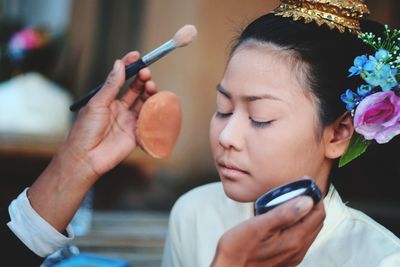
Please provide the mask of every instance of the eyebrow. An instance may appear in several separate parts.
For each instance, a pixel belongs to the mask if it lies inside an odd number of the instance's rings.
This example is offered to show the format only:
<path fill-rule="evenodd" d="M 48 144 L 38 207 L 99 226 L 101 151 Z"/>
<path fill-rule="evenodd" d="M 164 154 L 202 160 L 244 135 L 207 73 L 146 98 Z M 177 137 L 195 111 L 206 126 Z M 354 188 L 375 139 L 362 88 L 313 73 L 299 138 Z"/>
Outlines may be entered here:
<path fill-rule="evenodd" d="M 265 94 L 261 95 L 257 95 L 251 96 L 244 95 L 240 96 L 240 98 L 247 102 L 252 102 L 258 100 L 267 99 L 279 101 L 283 101 L 281 99 L 269 94 Z M 232 98 L 231 93 L 228 92 L 221 84 L 217 84 L 216 89 L 218 91 L 222 94 L 229 99 L 231 99 Z"/>

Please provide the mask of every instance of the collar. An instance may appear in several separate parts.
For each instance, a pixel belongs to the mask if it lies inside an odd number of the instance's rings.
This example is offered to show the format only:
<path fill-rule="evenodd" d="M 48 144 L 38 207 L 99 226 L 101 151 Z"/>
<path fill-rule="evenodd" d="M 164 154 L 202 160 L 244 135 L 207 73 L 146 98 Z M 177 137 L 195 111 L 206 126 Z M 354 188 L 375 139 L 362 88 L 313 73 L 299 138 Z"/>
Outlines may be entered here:
<path fill-rule="evenodd" d="M 348 208 L 342 200 L 339 194 L 336 190 L 331 184 L 328 192 L 324 199 L 324 206 L 326 214 L 326 217 L 324 221 L 324 224 L 321 230 L 313 244 L 313 246 L 321 242 L 325 239 L 330 236 L 330 235 L 339 224 L 345 219 L 348 212 Z"/>

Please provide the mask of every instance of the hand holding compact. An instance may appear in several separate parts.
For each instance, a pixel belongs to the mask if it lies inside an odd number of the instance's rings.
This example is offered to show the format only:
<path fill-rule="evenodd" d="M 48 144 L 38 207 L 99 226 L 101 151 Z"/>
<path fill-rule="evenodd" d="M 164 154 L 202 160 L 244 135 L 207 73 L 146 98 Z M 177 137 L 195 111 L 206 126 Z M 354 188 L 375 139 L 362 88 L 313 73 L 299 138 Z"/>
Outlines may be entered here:
<path fill-rule="evenodd" d="M 216 255 L 212 264 L 213 267 L 223 267 L 232 266 L 245 267 L 267 266 L 271 267 L 280 266 L 296 266 L 301 262 L 312 243 L 323 226 L 323 221 L 325 217 L 325 213 L 322 201 L 314 206 L 313 200 L 307 196 L 300 196 L 281 205 L 266 213 L 247 220 L 225 233 L 221 238 L 218 244 Z"/>

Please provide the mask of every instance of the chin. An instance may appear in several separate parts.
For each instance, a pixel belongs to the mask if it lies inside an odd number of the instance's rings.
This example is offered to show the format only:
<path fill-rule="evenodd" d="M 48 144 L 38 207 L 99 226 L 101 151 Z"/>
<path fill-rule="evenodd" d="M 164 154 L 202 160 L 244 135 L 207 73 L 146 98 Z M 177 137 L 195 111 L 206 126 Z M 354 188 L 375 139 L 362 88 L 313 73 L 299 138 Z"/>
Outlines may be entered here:
<path fill-rule="evenodd" d="M 227 196 L 231 199 L 238 202 L 255 202 L 258 197 L 256 194 L 253 194 L 249 192 L 251 190 L 246 190 L 246 187 L 237 183 L 233 184 L 229 182 L 222 182 L 224 191 Z"/>

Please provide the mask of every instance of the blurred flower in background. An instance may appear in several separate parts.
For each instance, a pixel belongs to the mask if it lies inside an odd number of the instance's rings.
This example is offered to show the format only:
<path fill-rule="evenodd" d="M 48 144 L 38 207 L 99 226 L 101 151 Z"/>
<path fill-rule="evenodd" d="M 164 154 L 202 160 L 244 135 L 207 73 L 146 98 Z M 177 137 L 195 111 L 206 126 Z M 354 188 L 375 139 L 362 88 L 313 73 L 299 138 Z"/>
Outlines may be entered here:
<path fill-rule="evenodd" d="M 22 30 L 14 34 L 8 44 L 8 49 L 7 53 L 10 59 L 10 60 L 18 62 L 24 59 L 26 55 L 30 51 L 41 48 L 46 45 L 49 41 L 49 37 L 47 32 L 43 30 L 36 30 L 30 27 Z"/>
<path fill-rule="evenodd" d="M 0 71 L 4 72 L 2 76 L 3 80 L 0 83 L 0 134 L 14 135 L 17 134 L 45 137 L 54 137 L 61 140 L 67 133 L 72 122 L 72 115 L 69 110 L 69 106 L 72 102 L 72 97 L 68 91 L 52 80 L 51 75 L 56 65 L 60 49 L 57 37 L 51 38 L 51 32 L 42 27 L 28 27 L 15 28 L 17 27 L 7 29 L 7 33 L 3 34 L 0 65 L 1 63 Z"/>

